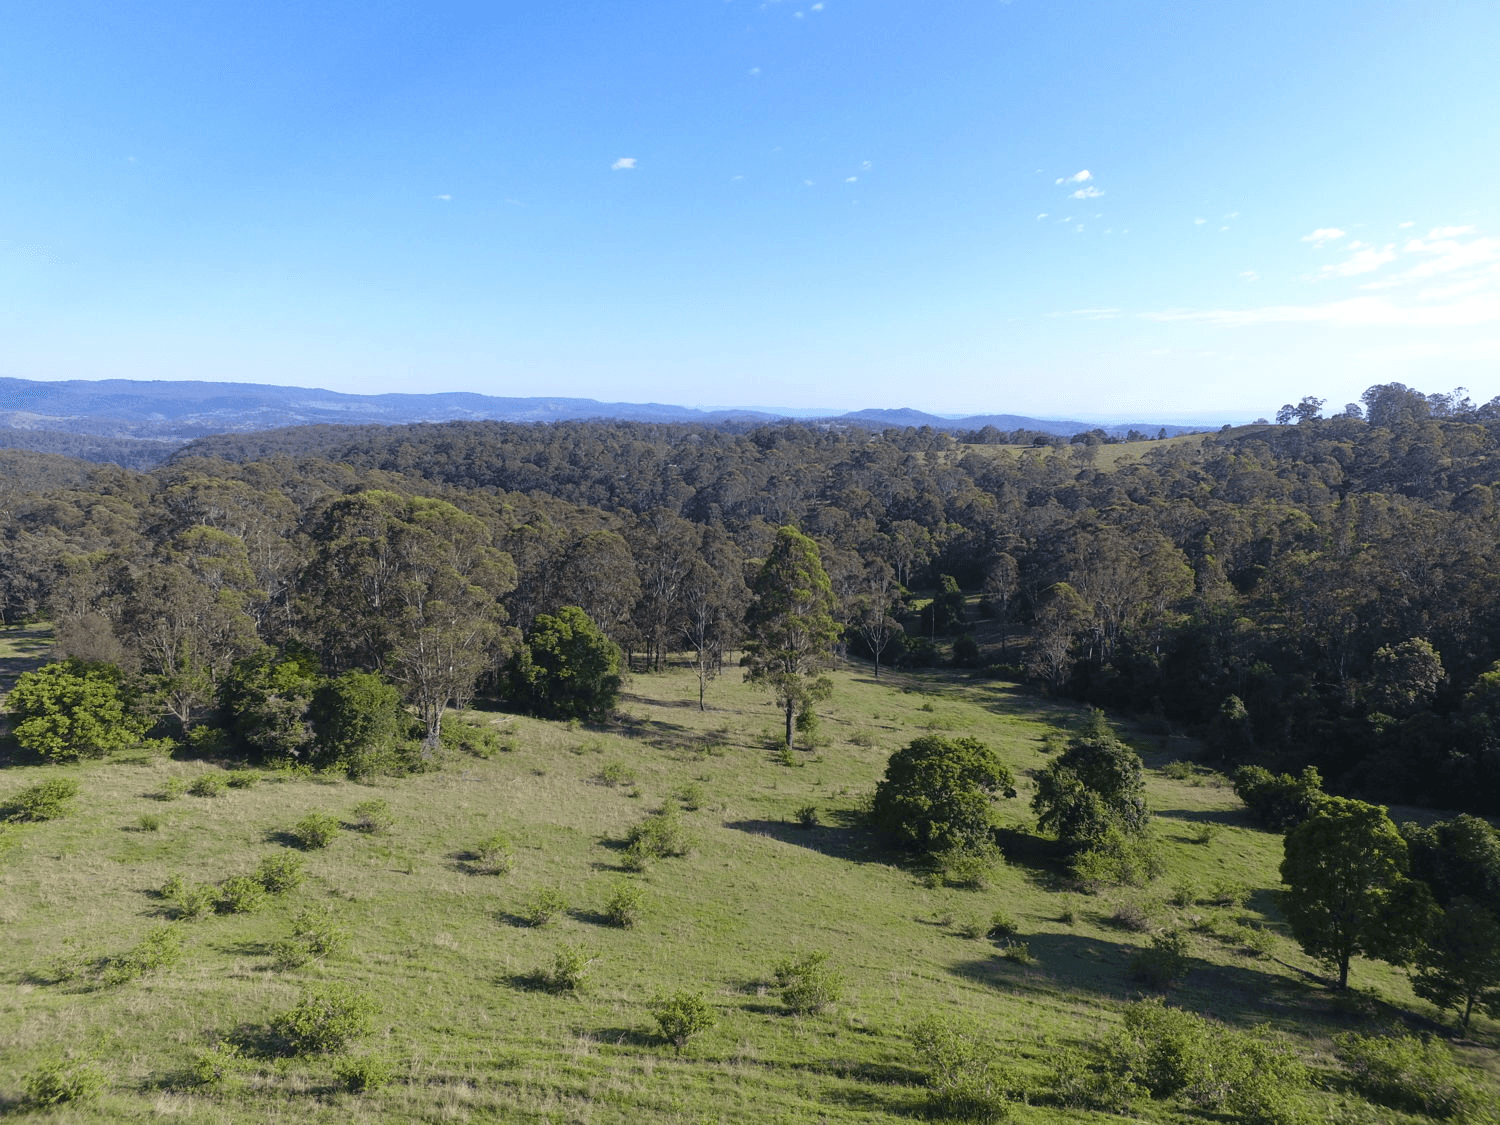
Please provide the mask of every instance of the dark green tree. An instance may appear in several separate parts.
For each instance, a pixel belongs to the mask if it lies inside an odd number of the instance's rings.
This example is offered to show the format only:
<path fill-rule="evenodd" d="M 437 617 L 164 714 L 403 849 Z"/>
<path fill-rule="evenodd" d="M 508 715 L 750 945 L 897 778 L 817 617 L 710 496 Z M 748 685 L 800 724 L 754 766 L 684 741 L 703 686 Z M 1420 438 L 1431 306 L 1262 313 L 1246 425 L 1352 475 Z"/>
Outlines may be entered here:
<path fill-rule="evenodd" d="M 1408 878 L 1408 848 L 1384 808 L 1349 799 L 1328 797 L 1317 812 L 1286 835 L 1280 875 L 1287 888 L 1283 895 L 1283 910 L 1293 935 L 1305 952 L 1336 969 L 1339 989 L 1347 988 L 1350 961 L 1357 953 L 1398 964 L 1410 962 L 1431 919 L 1434 905 L 1424 885 Z"/>
<path fill-rule="evenodd" d="M 504 680 L 507 697 L 517 707 L 547 718 L 600 718 L 607 714 L 616 702 L 621 685 L 622 651 L 578 606 L 564 606 L 556 615 L 538 614 L 523 643 L 507 664 Z"/>
<path fill-rule="evenodd" d="M 1447 908 L 1416 955 L 1412 978 L 1413 992 L 1442 1009 L 1457 1011 L 1461 1029 L 1466 1031 L 1476 1006 L 1494 1016 L 1500 1016 L 1500 922 L 1491 911 L 1468 898 L 1459 898 Z"/>
<path fill-rule="evenodd" d="M 751 586 L 753 598 L 746 616 L 746 679 L 770 690 L 785 715 L 785 747 L 794 746 L 794 724 L 798 714 L 829 694 L 832 683 L 818 674 L 831 661 L 831 650 L 840 630 L 834 617 L 834 597 L 815 542 L 789 525 L 778 530 L 773 547 Z"/>
<path fill-rule="evenodd" d="M 355 775 L 371 772 L 391 756 L 416 728 L 412 716 L 404 709 L 398 689 L 377 674 L 357 671 L 350 671 L 322 683 L 313 698 L 309 714 L 316 736 L 312 764 L 321 768 L 340 767 Z"/>
<path fill-rule="evenodd" d="M 1115 737 L 1101 711 L 1092 708 L 1082 729 L 1070 739 L 1068 746 L 1037 776 L 1037 787 L 1032 802 L 1039 828 L 1056 836 L 1060 841 L 1079 849 L 1093 848 L 1116 833 L 1129 837 L 1142 837 L 1148 830 L 1151 816 L 1145 798 L 1144 766 L 1139 756 Z"/>
<path fill-rule="evenodd" d="M 897 846 L 929 853 L 948 851 L 984 852 L 992 847 L 992 803 L 996 797 L 1016 797 L 1014 777 L 991 748 L 971 737 L 949 739 L 931 735 L 918 738 L 890 756 L 883 780 L 877 785 L 872 808 L 872 823 Z"/>
<path fill-rule="evenodd" d="M 23 748 L 58 761 L 101 756 L 134 745 L 145 732 L 148 724 L 132 712 L 117 669 L 109 665 L 89 664 L 75 659 L 20 674 L 6 704 L 16 721 L 14 737 Z"/>
<path fill-rule="evenodd" d="M 310 759 L 314 744 L 314 734 L 309 712 L 316 692 L 325 680 L 313 655 L 304 651 L 283 656 L 268 648 L 238 661 L 220 689 L 220 703 L 230 729 L 247 747 L 266 758 L 293 761 Z"/>

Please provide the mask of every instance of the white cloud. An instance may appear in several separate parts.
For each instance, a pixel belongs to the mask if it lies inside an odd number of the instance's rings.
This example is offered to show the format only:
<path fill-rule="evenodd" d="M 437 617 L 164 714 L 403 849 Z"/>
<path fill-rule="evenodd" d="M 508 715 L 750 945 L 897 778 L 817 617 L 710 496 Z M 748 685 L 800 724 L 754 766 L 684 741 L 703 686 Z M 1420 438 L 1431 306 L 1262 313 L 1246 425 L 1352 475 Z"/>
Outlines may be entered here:
<path fill-rule="evenodd" d="M 1398 224 L 1398 229 L 1407 229 L 1416 225 L 1413 221 L 1407 221 Z"/>
<path fill-rule="evenodd" d="M 812 4 L 810 10 L 816 12 L 824 10 L 825 5 L 821 2 Z"/>
<path fill-rule="evenodd" d="M 1101 190 L 1092 186 L 1087 186 L 1071 193 L 1071 198 L 1082 199 L 1088 199 L 1101 197 L 1105 193 Z"/>
<path fill-rule="evenodd" d="M 1312 243 L 1315 247 L 1320 247 L 1329 242 L 1345 237 L 1347 232 L 1335 227 L 1317 229 L 1301 238 L 1301 241 Z"/>
<path fill-rule="evenodd" d="M 810 187 L 815 186 L 815 181 L 808 179 L 804 179 L 803 183 L 805 187 Z"/>
<path fill-rule="evenodd" d="M 1260 276 L 1256 270 L 1247 270 L 1241 272 L 1238 276 L 1243 279 L 1252 282 L 1260 280 Z"/>
<path fill-rule="evenodd" d="M 849 183 L 854 183 L 858 181 L 858 176 L 847 176 L 844 182 Z"/>
<path fill-rule="evenodd" d="M 1122 315 L 1122 310 L 1114 307 L 1104 307 L 1102 308 L 1087 308 L 1070 310 L 1067 315 L 1093 320 L 1114 319 Z"/>
<path fill-rule="evenodd" d="M 1059 178 L 1054 182 L 1059 185 L 1067 183 L 1085 183 L 1093 178 L 1092 173 L 1086 169 L 1084 169 L 1068 177 Z"/>
<path fill-rule="evenodd" d="M 1208 221 L 1203 218 L 1196 218 L 1192 221 L 1194 225 L 1203 225 Z"/>
<path fill-rule="evenodd" d="M 759 76 L 761 73 L 761 68 L 757 66 L 749 68 L 747 73 L 751 76 Z"/>
<path fill-rule="evenodd" d="M 1036 216 L 1036 220 L 1040 221 L 1048 217 L 1048 213 L 1040 213 Z"/>
<path fill-rule="evenodd" d="M 452 200 L 452 194 L 439 194 L 433 197 L 435 200 L 447 202 Z"/>
<path fill-rule="evenodd" d="M 1315 305 L 1284 305 L 1238 310 L 1172 310 L 1139 314 L 1143 319 L 1161 322 L 1198 322 L 1224 327 L 1243 327 L 1267 324 L 1320 323 L 1341 326 L 1458 326 L 1500 322 L 1500 293 L 1474 296 L 1446 304 L 1418 305 L 1399 305 L 1386 297 L 1358 297 Z"/>
<path fill-rule="evenodd" d="M 872 161 L 868 160 L 861 161 L 861 171 L 869 171 L 872 169 L 873 165 Z"/>
<path fill-rule="evenodd" d="M 1394 246 L 1389 245 L 1381 249 L 1366 246 L 1358 250 L 1343 262 L 1323 266 L 1320 274 L 1324 277 L 1348 277 L 1373 272 L 1388 263 L 1395 260 L 1398 256 Z"/>
<path fill-rule="evenodd" d="M 1450 226 L 1435 228 L 1429 232 L 1429 239 L 1449 239 L 1468 234 L 1475 233 L 1476 228 L 1472 226 Z"/>
<path fill-rule="evenodd" d="M 612 163 L 611 170 L 635 170 L 637 166 L 637 158 L 633 157 L 621 157 Z"/>

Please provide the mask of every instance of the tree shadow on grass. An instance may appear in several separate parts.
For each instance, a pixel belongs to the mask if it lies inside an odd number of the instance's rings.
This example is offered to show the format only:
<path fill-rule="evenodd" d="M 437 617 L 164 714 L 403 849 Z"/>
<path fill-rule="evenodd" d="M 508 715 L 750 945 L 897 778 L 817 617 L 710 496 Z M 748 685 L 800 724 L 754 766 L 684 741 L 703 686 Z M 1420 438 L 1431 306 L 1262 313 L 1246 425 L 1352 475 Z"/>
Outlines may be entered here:
<path fill-rule="evenodd" d="M 575 1035 L 581 1037 L 587 1035 L 601 1042 L 615 1046 L 639 1049 L 671 1049 L 672 1043 L 659 1034 L 645 1031 L 639 1028 L 608 1027 L 593 1029 L 579 1027 L 574 1029 Z"/>
<path fill-rule="evenodd" d="M 825 825 L 809 828 L 793 822 L 764 819 L 725 821 L 724 827 L 798 846 L 835 858 L 865 863 L 898 864 L 907 858 L 880 845 L 871 832 L 861 827 L 838 825 Z"/>

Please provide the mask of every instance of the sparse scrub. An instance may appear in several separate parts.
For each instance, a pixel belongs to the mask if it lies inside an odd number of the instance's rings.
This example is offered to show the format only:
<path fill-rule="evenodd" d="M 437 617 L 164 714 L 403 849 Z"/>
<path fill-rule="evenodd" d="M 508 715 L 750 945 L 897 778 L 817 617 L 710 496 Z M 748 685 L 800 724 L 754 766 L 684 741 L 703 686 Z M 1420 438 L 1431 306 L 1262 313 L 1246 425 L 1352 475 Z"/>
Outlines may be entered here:
<path fill-rule="evenodd" d="M 12 797 L 4 806 L 0 806 L 0 814 L 5 819 L 17 822 L 40 822 L 60 818 L 69 814 L 79 791 L 78 782 L 71 778 L 54 778 L 23 789 Z"/>
<path fill-rule="evenodd" d="M 995 911 L 989 918 L 984 935 L 995 941 L 1008 941 L 1016 936 L 1019 932 L 1019 923 L 1005 911 Z"/>
<path fill-rule="evenodd" d="M 590 951 L 580 945 L 564 944 L 555 953 L 550 965 L 540 970 L 537 975 L 538 982 L 546 989 L 553 992 L 575 992 L 582 989 L 593 964 L 597 959 Z"/>
<path fill-rule="evenodd" d="M 821 1013 L 836 1004 L 843 997 L 844 981 L 842 974 L 828 964 L 828 955 L 820 951 L 813 951 L 800 956 L 787 958 L 776 965 L 772 973 L 783 1002 L 790 1012 L 801 1015 Z"/>
<path fill-rule="evenodd" d="M 685 1045 L 692 1039 L 713 1027 L 716 1021 L 715 1013 L 701 993 L 681 991 L 670 994 L 657 994 L 649 1009 L 657 1022 L 662 1037 L 673 1045 L 676 1053 L 680 1055 Z"/>
<path fill-rule="evenodd" d="M 546 926 L 557 916 L 568 909 L 568 900 L 560 890 L 548 887 L 542 887 L 536 889 L 526 902 L 520 907 L 518 915 L 527 926 L 537 928 Z"/>
<path fill-rule="evenodd" d="M 624 763 L 616 760 L 608 762 L 600 769 L 596 777 L 600 784 L 612 788 L 635 785 L 637 781 L 637 773 Z"/>
<path fill-rule="evenodd" d="M 347 948 L 350 937 L 349 931 L 337 925 L 325 908 L 308 908 L 298 913 L 293 921 L 291 935 L 273 943 L 271 950 L 277 968 L 293 969 L 338 953 Z"/>
<path fill-rule="evenodd" d="M 259 912 L 265 905 L 268 897 L 266 889 L 256 876 L 234 876 L 220 883 L 214 909 L 220 914 L 245 914 Z"/>
<path fill-rule="evenodd" d="M 618 887 L 604 906 L 604 916 L 611 925 L 622 928 L 631 928 L 640 922 L 645 915 L 646 897 L 643 889 L 631 883 L 623 883 Z"/>
<path fill-rule="evenodd" d="M 294 854 L 280 853 L 264 857 L 257 866 L 253 877 L 269 895 L 280 895 L 287 894 L 301 885 L 304 879 L 303 858 Z"/>
<path fill-rule="evenodd" d="M 364 1093 L 379 1089 L 389 1084 L 392 1076 L 389 1062 L 377 1055 L 343 1056 L 334 1062 L 334 1073 L 347 1092 L 355 1094 Z"/>
<path fill-rule="evenodd" d="M 514 869 L 514 849 L 509 837 L 502 833 L 495 833 L 482 840 L 474 847 L 473 869 L 485 874 L 507 875 Z"/>
<path fill-rule="evenodd" d="M 913 1025 L 909 1034 L 916 1057 L 927 1076 L 929 1116 L 946 1120 L 982 1123 L 1006 1121 L 1009 1117 L 1011 1097 L 998 1050 L 972 1025 L 933 1016 Z"/>
<path fill-rule="evenodd" d="M 374 798 L 355 805 L 349 822 L 353 830 L 370 835 L 382 835 L 389 832 L 395 821 L 387 801 L 381 798 Z"/>
<path fill-rule="evenodd" d="M 160 830 L 162 826 L 164 818 L 159 814 L 153 814 L 147 813 L 140 816 L 137 821 L 137 827 L 140 831 L 147 832 L 156 832 Z"/>
<path fill-rule="evenodd" d="M 690 843 L 675 810 L 669 808 L 648 816 L 630 829 L 625 840 L 627 856 L 645 860 L 685 856 L 690 849 Z"/>
<path fill-rule="evenodd" d="M 340 822 L 334 817 L 324 812 L 314 812 L 308 814 L 292 828 L 291 835 L 304 850 L 312 850 L 326 848 L 336 839 L 340 829 Z"/>
<path fill-rule="evenodd" d="M 1127 901 L 1118 904 L 1107 918 L 1108 923 L 1115 928 L 1130 932 L 1141 933 L 1150 931 L 1153 925 L 1151 914 L 1144 905 L 1133 901 Z"/>
<path fill-rule="evenodd" d="M 1437 1039 L 1404 1035 L 1363 1035 L 1348 1032 L 1335 1037 L 1337 1052 L 1350 1071 L 1357 1089 L 1381 1105 L 1440 1119 L 1467 1120 L 1480 1109 L 1484 1099 L 1470 1075 L 1456 1062 L 1450 1049 Z"/>
<path fill-rule="evenodd" d="M 808 804 L 798 808 L 794 814 L 796 821 L 800 827 L 808 829 L 818 827 L 820 823 L 819 811 L 815 805 Z"/>
<path fill-rule="evenodd" d="M 1002 944 L 999 950 L 999 955 L 1006 960 L 1025 966 L 1036 964 L 1036 958 L 1031 955 L 1029 943 L 1010 940 Z"/>
<path fill-rule="evenodd" d="M 172 916 L 178 920 L 195 920 L 203 918 L 214 912 L 219 896 L 219 889 L 210 884 L 202 883 L 189 884 L 181 880 L 181 876 L 174 876 L 179 882 L 174 885 L 170 879 L 168 884 L 173 886 L 173 893 L 168 893 L 164 886 L 163 894 L 171 903 L 173 907 Z"/>
<path fill-rule="evenodd" d="M 286 1053 L 296 1055 L 336 1053 L 369 1034 L 377 1006 L 369 996 L 345 984 L 335 982 L 310 988 L 303 992 L 297 1004 L 272 1018 L 270 1029 Z"/>
<path fill-rule="evenodd" d="M 82 1103 L 94 1100 L 102 1093 L 107 1083 L 107 1078 L 98 1063 L 89 1058 L 73 1057 L 56 1059 L 43 1064 L 28 1073 L 24 1080 L 23 1105 L 27 1108 L 40 1110 L 75 1103 Z"/>
<path fill-rule="evenodd" d="M 234 770 L 226 773 L 223 778 L 229 788 L 238 789 L 246 789 L 254 787 L 261 781 L 262 775 L 254 770 Z"/>
<path fill-rule="evenodd" d="M 152 928 L 137 945 L 127 952 L 104 962 L 101 976 L 106 984 L 122 984 L 147 974 L 175 965 L 182 960 L 181 933 L 170 924 Z"/>
<path fill-rule="evenodd" d="M 185 793 L 187 789 L 187 784 L 185 780 L 179 777 L 170 777 L 164 782 L 162 791 L 159 798 L 164 801 L 175 801 L 180 799 Z"/>
<path fill-rule="evenodd" d="M 1149 947 L 1138 951 L 1131 957 L 1128 970 L 1131 978 L 1155 990 L 1165 990 L 1177 983 L 1186 974 L 1190 960 L 1186 935 L 1175 930 L 1154 936 Z"/>
<path fill-rule="evenodd" d="M 678 792 L 677 797 L 685 811 L 698 811 L 706 805 L 708 799 L 706 791 L 701 784 L 694 782 L 682 787 Z"/>
<path fill-rule="evenodd" d="M 240 1087 L 246 1064 L 241 1048 L 235 1042 L 220 1040 L 211 1047 L 197 1053 L 192 1064 L 193 1080 L 201 1086 L 224 1093 Z"/>
<path fill-rule="evenodd" d="M 229 786 L 229 780 L 227 774 L 220 772 L 208 772 L 200 774 L 188 785 L 187 792 L 191 795 L 203 798 L 215 798 L 223 795 Z"/>

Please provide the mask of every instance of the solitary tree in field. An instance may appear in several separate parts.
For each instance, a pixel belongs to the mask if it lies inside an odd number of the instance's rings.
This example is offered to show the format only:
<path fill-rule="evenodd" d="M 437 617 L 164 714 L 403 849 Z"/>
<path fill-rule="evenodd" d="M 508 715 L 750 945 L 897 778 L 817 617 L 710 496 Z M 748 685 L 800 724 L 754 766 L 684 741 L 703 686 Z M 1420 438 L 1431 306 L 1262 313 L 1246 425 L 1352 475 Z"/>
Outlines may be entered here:
<path fill-rule="evenodd" d="M 883 779 L 876 787 L 871 815 L 876 827 L 898 845 L 923 852 L 958 851 L 981 853 L 993 847 L 992 803 L 998 796 L 1016 797 L 1014 777 L 991 748 L 972 738 L 947 739 L 928 734 L 890 756 Z"/>
<path fill-rule="evenodd" d="M 147 725 L 131 712 L 121 688 L 119 670 L 111 666 L 72 660 L 62 663 L 53 663 L 21 675 L 9 696 L 8 707 L 16 721 L 14 733 L 17 742 L 28 750 L 58 760 L 103 756 L 134 744 L 143 734 Z"/>
<path fill-rule="evenodd" d="M 794 724 L 797 714 L 828 695 L 832 684 L 818 673 L 830 663 L 832 646 L 840 631 L 834 617 L 834 595 L 815 542 L 792 527 L 782 527 L 752 586 L 753 599 L 746 617 L 746 678 L 771 691 L 785 716 L 785 740 L 788 750 L 794 745 Z"/>

